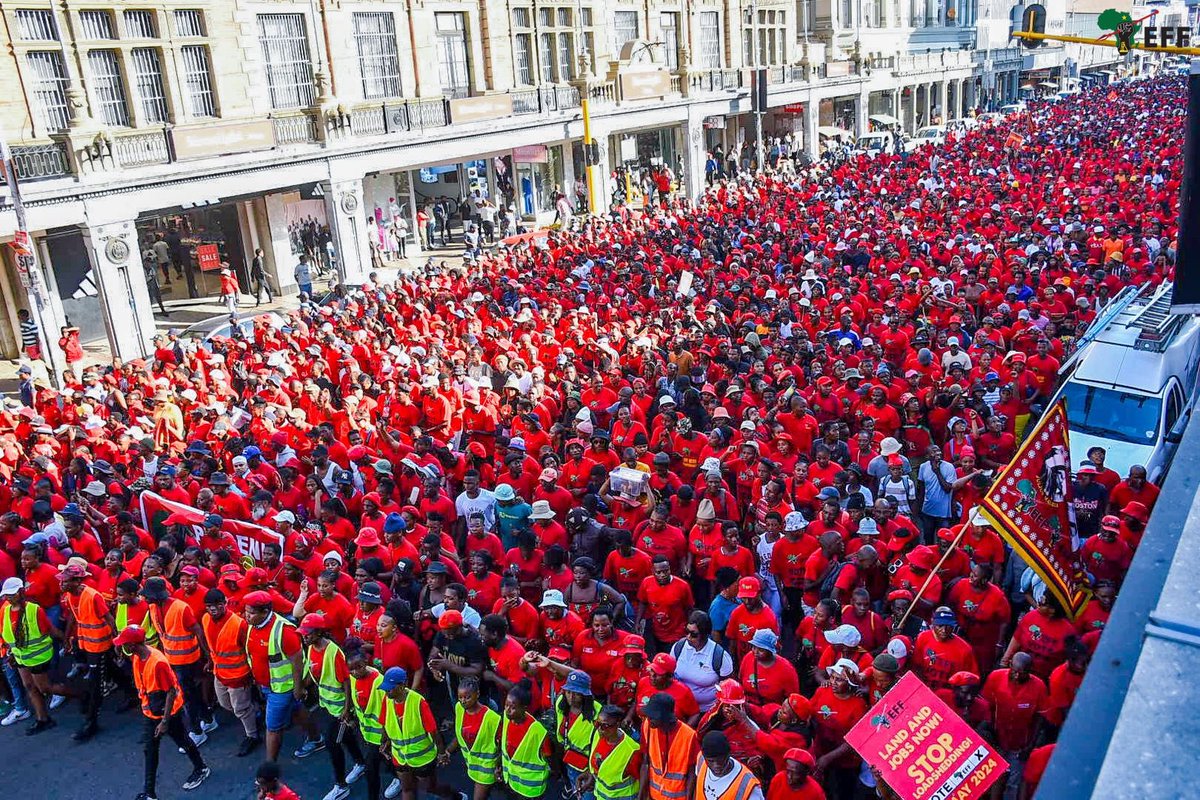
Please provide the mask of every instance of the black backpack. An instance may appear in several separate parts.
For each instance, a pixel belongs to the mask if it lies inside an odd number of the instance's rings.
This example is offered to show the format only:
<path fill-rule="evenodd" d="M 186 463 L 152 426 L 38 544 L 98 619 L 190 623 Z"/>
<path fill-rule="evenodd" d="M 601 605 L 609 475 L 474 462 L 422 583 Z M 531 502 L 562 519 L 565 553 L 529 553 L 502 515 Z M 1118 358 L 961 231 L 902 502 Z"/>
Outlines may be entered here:
<path fill-rule="evenodd" d="M 819 598 L 824 599 L 831 597 L 840 573 L 848 562 L 840 562 L 831 567 L 821 582 L 819 588 Z"/>
<path fill-rule="evenodd" d="M 714 641 L 714 646 L 711 661 L 711 667 L 715 675 L 720 676 L 720 667 L 724 663 L 724 659 L 729 657 L 725 650 L 718 644 Z M 682 652 L 686 639 L 679 639 L 672 647 L 671 652 L 673 656 L 677 661 Z"/>

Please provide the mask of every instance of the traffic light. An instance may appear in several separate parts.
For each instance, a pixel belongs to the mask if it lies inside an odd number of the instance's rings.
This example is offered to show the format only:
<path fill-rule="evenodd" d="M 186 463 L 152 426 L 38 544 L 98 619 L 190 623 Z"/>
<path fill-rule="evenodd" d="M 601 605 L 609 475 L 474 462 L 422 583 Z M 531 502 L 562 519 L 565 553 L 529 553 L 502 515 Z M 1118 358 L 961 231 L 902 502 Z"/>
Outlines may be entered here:
<path fill-rule="evenodd" d="M 600 161 L 598 143 L 594 140 L 583 144 L 585 163 L 586 166 L 592 166 L 599 165 Z"/>

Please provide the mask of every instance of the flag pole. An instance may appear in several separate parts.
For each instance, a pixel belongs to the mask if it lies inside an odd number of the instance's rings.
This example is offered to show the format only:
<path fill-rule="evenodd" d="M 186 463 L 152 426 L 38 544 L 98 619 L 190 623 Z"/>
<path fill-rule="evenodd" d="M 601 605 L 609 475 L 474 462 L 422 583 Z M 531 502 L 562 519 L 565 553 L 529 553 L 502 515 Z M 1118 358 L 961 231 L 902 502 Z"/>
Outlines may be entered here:
<path fill-rule="evenodd" d="M 912 602 L 901 619 L 898 627 L 903 629 L 903 626 L 932 580 L 951 553 L 955 551 L 960 543 L 965 533 L 969 521 L 962 524 L 958 534 L 951 545 L 941 557 L 938 562 L 927 577 L 915 596 Z"/>

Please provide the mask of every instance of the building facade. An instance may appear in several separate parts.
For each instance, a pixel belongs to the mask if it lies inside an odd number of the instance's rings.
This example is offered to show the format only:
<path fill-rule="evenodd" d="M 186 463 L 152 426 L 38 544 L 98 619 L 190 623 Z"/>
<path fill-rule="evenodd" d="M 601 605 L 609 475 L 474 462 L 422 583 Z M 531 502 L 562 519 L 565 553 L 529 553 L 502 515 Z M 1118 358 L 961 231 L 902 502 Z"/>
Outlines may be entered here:
<path fill-rule="evenodd" d="M 582 100 L 586 99 L 599 163 L 599 203 L 607 205 L 623 167 L 666 163 L 691 195 L 701 191 L 708 150 L 735 148 L 756 136 L 750 98 L 753 67 L 767 70 L 767 132 L 786 133 L 815 156 L 824 129 L 869 130 L 872 117 L 894 117 L 907 130 L 1008 102 L 1018 91 L 1023 56 L 1007 39 L 1009 8 L 988 11 L 985 0 L 482 0 L 161 0 L 153 4 L 88 0 L 0 0 L 8 51 L 0 64 L 0 131 L 12 149 L 37 267 L 25 276 L 10 247 L 4 247 L 0 349 L 13 358 L 19 345 L 16 309 L 38 305 L 50 340 L 67 317 L 90 340 L 107 340 L 114 357 L 144 356 L 155 327 L 150 279 L 167 299 L 218 294 L 217 267 L 227 262 L 247 287 L 250 261 L 261 248 L 269 281 L 278 292 L 296 292 L 293 270 L 300 252 L 317 252 L 350 283 L 361 281 L 371 265 L 371 236 L 397 214 L 415 231 L 419 213 L 431 200 L 474 192 L 507 198 L 526 220 L 553 216 L 556 189 L 574 195 L 584 176 Z M 15 238 L 18 228 L 9 188 L 0 186 L 0 243 Z M 413 234 L 409 256 L 421 245 Z"/>

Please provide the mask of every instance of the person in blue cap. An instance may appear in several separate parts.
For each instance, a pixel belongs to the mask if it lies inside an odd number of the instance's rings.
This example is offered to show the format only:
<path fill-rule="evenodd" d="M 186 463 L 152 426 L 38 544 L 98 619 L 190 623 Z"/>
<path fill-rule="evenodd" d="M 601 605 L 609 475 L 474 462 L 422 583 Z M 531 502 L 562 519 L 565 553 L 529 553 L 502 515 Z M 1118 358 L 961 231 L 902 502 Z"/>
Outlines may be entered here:
<path fill-rule="evenodd" d="M 583 670 L 573 670 L 567 676 L 563 686 L 563 691 L 555 706 L 555 735 L 563 750 L 563 760 L 569 784 L 575 786 L 581 773 L 586 772 L 600 706 L 594 699 L 591 676 Z M 582 800 L 590 800 L 590 795 L 584 795 Z"/>
<path fill-rule="evenodd" d="M 383 729 L 384 743 L 399 776 L 384 792 L 386 798 L 393 798 L 402 792 L 403 800 L 415 800 L 418 787 L 424 789 L 426 793 L 446 797 L 455 797 L 455 792 L 438 784 L 435 766 L 448 764 L 448 754 L 435 718 L 425 698 L 408 687 L 408 672 L 400 667 L 391 667 L 384 673 L 380 688 L 386 696 L 379 714 L 379 722 Z"/>

